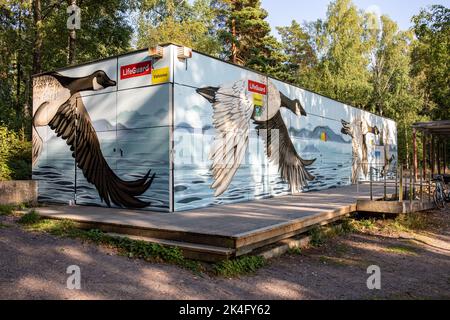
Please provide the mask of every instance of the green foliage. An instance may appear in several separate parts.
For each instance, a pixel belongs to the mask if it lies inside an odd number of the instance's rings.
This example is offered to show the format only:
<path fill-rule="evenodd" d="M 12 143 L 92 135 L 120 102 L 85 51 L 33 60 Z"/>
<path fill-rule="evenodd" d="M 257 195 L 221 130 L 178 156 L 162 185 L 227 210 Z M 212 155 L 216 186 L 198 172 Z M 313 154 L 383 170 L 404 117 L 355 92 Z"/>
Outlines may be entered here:
<path fill-rule="evenodd" d="M 293 255 L 300 255 L 302 253 L 302 249 L 300 247 L 296 246 L 292 247 L 288 249 L 288 254 Z"/>
<path fill-rule="evenodd" d="M 422 230 L 426 229 L 429 224 L 429 220 L 427 218 L 426 214 L 419 212 L 416 213 L 402 214 L 397 217 L 392 224 L 394 228 L 401 231 Z"/>
<path fill-rule="evenodd" d="M 200 51 L 213 55 L 217 55 L 220 51 L 220 44 L 216 37 L 214 27 L 214 20 L 216 16 L 216 9 L 212 0 L 196 0 L 191 5 L 188 1 L 166 0 L 168 1 L 154 0 L 144 0 L 141 4 L 137 21 L 137 47 L 151 47 L 161 43 L 171 42 L 187 46 Z"/>
<path fill-rule="evenodd" d="M 17 221 L 20 223 L 24 225 L 31 225 L 36 223 L 41 219 L 40 217 L 35 210 L 32 209 L 31 211 L 27 213 L 20 217 L 21 218 Z"/>
<path fill-rule="evenodd" d="M 397 254 L 406 255 L 412 255 L 417 256 L 417 249 L 411 246 L 392 246 L 387 248 L 386 247 L 386 251 Z"/>
<path fill-rule="evenodd" d="M 285 65 L 286 71 L 286 75 L 283 80 L 296 84 L 303 87 L 311 85 L 311 75 L 317 66 L 318 60 L 317 54 L 314 48 L 314 38 L 307 30 L 294 20 L 289 27 L 277 27 L 277 30 L 281 37 L 284 54 L 286 55 L 287 61 Z"/>
<path fill-rule="evenodd" d="M 224 47 L 223 56 L 237 63 L 276 77 L 284 78 L 284 62 L 286 58 L 281 50 L 281 44 L 271 34 L 271 29 L 269 23 L 265 20 L 268 15 L 267 11 L 262 8 L 260 0 L 223 0 L 224 5 L 222 11 L 225 18 L 223 22 L 224 27 L 220 30 L 219 35 Z"/>
<path fill-rule="evenodd" d="M 450 119 L 450 68 L 449 64 L 450 36 L 450 9 L 441 5 L 434 5 L 422 10 L 412 18 L 414 25 L 413 30 L 417 40 L 413 43 L 412 64 L 413 69 L 412 74 L 417 80 L 422 96 L 423 115 L 431 113 L 433 119 Z"/>
<path fill-rule="evenodd" d="M 330 3 L 328 8 L 326 20 L 319 24 L 317 28 L 319 32 L 317 36 L 318 50 L 322 57 L 317 69 L 317 77 L 322 80 L 317 82 L 317 91 L 335 99 L 343 101 L 358 107 L 364 108 L 367 104 L 371 91 L 368 68 L 369 63 L 368 54 L 370 49 L 364 24 L 364 18 L 358 11 L 355 5 L 349 0 L 337 0 Z"/>
<path fill-rule="evenodd" d="M 13 214 L 15 210 L 15 206 L 11 205 L 0 204 L 0 215 L 11 215 Z"/>
<path fill-rule="evenodd" d="M 31 143 L 25 140 L 23 132 L 20 136 L 16 133 L 0 125 L 0 180 L 8 180 L 12 179 L 17 180 L 29 179 L 31 175 Z"/>
<path fill-rule="evenodd" d="M 345 219 L 340 222 L 336 224 L 324 226 L 315 226 L 308 232 L 311 238 L 310 243 L 311 246 L 316 247 L 322 246 L 328 240 L 335 237 L 354 232 L 354 231 L 358 229 L 354 226 L 353 220 Z"/>
<path fill-rule="evenodd" d="M 230 260 L 225 260 L 218 263 L 214 265 L 214 272 L 218 275 L 226 277 L 233 277 L 245 274 L 252 273 L 266 265 L 266 261 L 263 257 L 259 256 L 245 256 L 236 259 Z"/>

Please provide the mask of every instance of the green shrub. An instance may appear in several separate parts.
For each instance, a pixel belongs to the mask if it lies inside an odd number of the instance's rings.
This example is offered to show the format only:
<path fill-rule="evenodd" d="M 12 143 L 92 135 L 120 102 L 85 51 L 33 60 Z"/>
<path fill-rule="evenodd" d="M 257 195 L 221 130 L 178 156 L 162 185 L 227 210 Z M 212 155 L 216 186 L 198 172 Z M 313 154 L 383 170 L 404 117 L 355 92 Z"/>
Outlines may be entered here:
<path fill-rule="evenodd" d="M 26 225 L 34 224 L 38 222 L 41 218 L 40 217 L 36 212 L 35 210 L 31 210 L 31 211 L 22 216 L 18 221 L 20 223 Z"/>
<path fill-rule="evenodd" d="M 19 134 L 3 126 L 0 126 L 0 180 L 20 180 L 29 179 L 31 176 L 31 142 L 25 140 L 23 131 Z"/>
<path fill-rule="evenodd" d="M 0 204 L 0 215 L 11 215 L 13 214 L 15 210 L 15 206 L 11 205 L 4 205 Z"/>

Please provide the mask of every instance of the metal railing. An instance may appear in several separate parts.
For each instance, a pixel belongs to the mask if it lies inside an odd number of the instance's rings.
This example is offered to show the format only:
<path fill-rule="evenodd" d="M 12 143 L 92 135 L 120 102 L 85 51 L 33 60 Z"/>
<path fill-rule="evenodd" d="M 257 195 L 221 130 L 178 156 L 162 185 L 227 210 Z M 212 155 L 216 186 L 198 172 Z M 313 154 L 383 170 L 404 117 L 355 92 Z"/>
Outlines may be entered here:
<path fill-rule="evenodd" d="M 394 168 L 387 172 L 384 172 L 384 165 L 377 166 L 371 165 L 369 168 L 369 187 L 370 199 L 374 200 L 374 189 L 373 187 L 374 183 L 382 181 L 383 183 L 383 200 L 387 200 L 388 190 L 388 186 L 394 186 L 393 198 L 399 201 L 412 200 L 419 200 L 422 202 L 428 201 L 428 202 L 432 201 L 432 196 L 433 178 L 431 172 L 427 172 L 424 177 L 423 168 L 419 167 L 417 171 L 417 180 L 411 166 L 407 166 L 403 164 L 397 164 Z M 382 174 L 380 174 L 380 168 L 382 168 Z"/>

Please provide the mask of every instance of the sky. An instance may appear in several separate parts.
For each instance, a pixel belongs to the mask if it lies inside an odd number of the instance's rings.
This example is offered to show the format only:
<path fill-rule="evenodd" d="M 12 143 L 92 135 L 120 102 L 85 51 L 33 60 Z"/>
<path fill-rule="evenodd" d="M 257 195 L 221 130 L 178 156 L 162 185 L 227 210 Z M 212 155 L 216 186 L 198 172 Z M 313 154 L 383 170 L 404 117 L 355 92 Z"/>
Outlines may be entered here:
<path fill-rule="evenodd" d="M 294 19 L 301 23 L 304 21 L 312 21 L 325 18 L 328 5 L 331 0 L 262 0 L 262 7 L 267 10 L 269 14 L 267 20 L 271 25 L 274 35 L 276 35 L 275 26 L 287 26 Z M 407 30 L 411 25 L 410 18 L 419 12 L 421 8 L 434 4 L 440 4 L 450 8 L 450 0 L 353 0 L 353 2 L 358 8 L 363 10 L 377 13 L 379 15 L 385 14 L 398 23 L 401 29 Z"/>

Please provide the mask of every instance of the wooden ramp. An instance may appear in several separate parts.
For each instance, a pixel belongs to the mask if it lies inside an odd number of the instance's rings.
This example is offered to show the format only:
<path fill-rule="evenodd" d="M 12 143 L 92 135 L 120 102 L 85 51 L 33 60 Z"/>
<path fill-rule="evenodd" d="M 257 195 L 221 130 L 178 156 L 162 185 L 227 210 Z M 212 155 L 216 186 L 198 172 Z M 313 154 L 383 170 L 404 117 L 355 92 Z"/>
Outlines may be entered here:
<path fill-rule="evenodd" d="M 316 225 L 323 225 L 339 219 L 357 210 L 357 201 L 369 199 L 369 185 L 363 184 L 358 186 L 349 186 L 319 191 L 246 202 L 224 205 L 173 213 L 165 213 L 136 210 L 81 206 L 52 206 L 39 208 L 38 211 L 41 216 L 54 219 L 69 219 L 75 221 L 83 228 L 95 228 L 107 232 L 130 236 L 139 239 L 162 244 L 178 246 L 182 249 L 186 257 L 207 261 L 216 261 L 249 253 L 258 248 L 304 232 Z M 381 199 L 384 193 L 382 184 L 373 184 L 374 199 Z M 388 187 L 387 194 L 394 193 L 394 187 Z"/>

